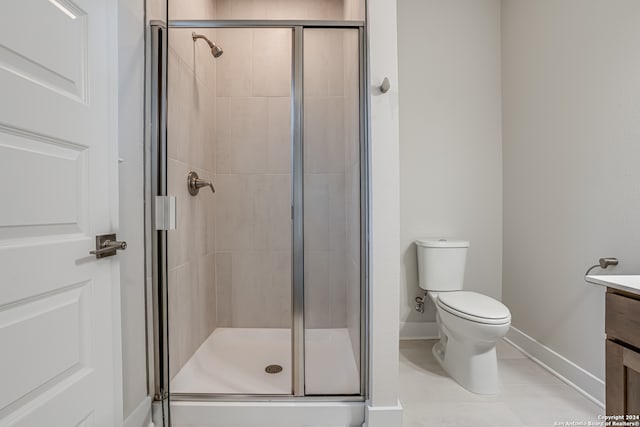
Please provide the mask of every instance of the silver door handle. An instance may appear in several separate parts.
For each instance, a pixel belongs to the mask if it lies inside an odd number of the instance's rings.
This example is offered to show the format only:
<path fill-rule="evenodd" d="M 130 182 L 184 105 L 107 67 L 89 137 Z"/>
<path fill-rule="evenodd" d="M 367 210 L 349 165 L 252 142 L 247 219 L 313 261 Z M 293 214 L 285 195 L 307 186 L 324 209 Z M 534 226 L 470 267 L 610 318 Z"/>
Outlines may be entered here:
<path fill-rule="evenodd" d="M 97 259 L 101 258 L 115 255 L 117 252 L 117 250 L 125 250 L 127 247 L 127 243 L 124 241 L 116 241 L 116 234 L 108 234 L 96 236 L 96 249 L 89 252 L 90 254 L 95 255 Z"/>
<path fill-rule="evenodd" d="M 107 240 L 103 244 L 101 249 L 93 250 L 88 253 L 97 255 L 102 254 L 116 250 L 125 250 L 127 247 L 127 243 L 123 241 L 114 241 L 114 242 Z"/>

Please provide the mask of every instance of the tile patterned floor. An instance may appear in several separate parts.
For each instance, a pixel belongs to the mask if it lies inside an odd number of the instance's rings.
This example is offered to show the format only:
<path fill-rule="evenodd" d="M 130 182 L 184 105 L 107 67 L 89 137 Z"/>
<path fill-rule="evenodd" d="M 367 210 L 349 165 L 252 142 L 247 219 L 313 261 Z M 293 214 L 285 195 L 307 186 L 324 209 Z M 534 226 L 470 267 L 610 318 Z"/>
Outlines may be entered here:
<path fill-rule="evenodd" d="M 430 352 L 435 340 L 416 340 L 400 342 L 400 400 L 404 408 L 404 427 L 553 427 L 555 422 L 580 421 L 597 421 L 597 417 L 604 410 L 527 358 L 506 342 L 500 341 L 497 348 L 502 390 L 498 396 L 482 396 L 471 393 L 461 387 L 444 372 Z"/>

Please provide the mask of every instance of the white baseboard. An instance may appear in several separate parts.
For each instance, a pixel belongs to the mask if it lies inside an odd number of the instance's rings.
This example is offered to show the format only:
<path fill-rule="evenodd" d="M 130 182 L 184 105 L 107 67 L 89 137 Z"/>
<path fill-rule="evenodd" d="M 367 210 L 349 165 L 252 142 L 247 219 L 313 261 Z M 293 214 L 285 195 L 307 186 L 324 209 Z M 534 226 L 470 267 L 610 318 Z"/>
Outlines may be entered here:
<path fill-rule="evenodd" d="M 149 427 L 151 423 L 151 397 L 147 396 L 138 406 L 124 421 L 123 427 Z"/>
<path fill-rule="evenodd" d="M 575 389 L 589 399 L 604 409 L 605 387 L 605 382 L 568 359 L 514 327 L 512 325 L 505 339 L 505 340 L 521 351 L 532 360 Z"/>
<path fill-rule="evenodd" d="M 439 339 L 439 330 L 436 322 L 400 322 L 400 340 L 434 339 Z"/>
<path fill-rule="evenodd" d="M 365 421 L 362 425 L 362 427 L 402 427 L 402 417 L 403 409 L 399 401 L 395 406 L 370 406 L 368 401 L 365 407 Z"/>

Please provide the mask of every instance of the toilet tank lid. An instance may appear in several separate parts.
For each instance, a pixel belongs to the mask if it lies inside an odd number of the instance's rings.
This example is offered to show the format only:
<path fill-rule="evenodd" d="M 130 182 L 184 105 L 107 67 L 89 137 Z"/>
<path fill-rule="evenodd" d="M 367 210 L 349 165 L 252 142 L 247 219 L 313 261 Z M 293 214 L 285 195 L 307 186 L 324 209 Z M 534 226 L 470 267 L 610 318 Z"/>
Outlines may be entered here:
<path fill-rule="evenodd" d="M 441 248 L 465 248 L 469 247 L 469 241 L 459 240 L 452 240 L 441 238 L 442 239 L 434 238 L 426 238 L 422 239 L 418 239 L 415 241 L 416 245 L 424 247 Z"/>

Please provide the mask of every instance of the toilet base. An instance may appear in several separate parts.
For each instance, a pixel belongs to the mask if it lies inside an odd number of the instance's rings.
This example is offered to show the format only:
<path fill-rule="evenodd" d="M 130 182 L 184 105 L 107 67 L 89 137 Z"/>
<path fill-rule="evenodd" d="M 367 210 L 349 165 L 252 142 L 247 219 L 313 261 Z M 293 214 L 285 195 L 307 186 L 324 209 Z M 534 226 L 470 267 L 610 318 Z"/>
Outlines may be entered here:
<path fill-rule="evenodd" d="M 491 345 L 473 346 L 459 342 L 447 336 L 447 339 L 435 343 L 432 349 L 433 355 L 446 372 L 464 388 L 476 394 L 489 395 L 499 394 L 499 384 L 495 343 Z"/>

